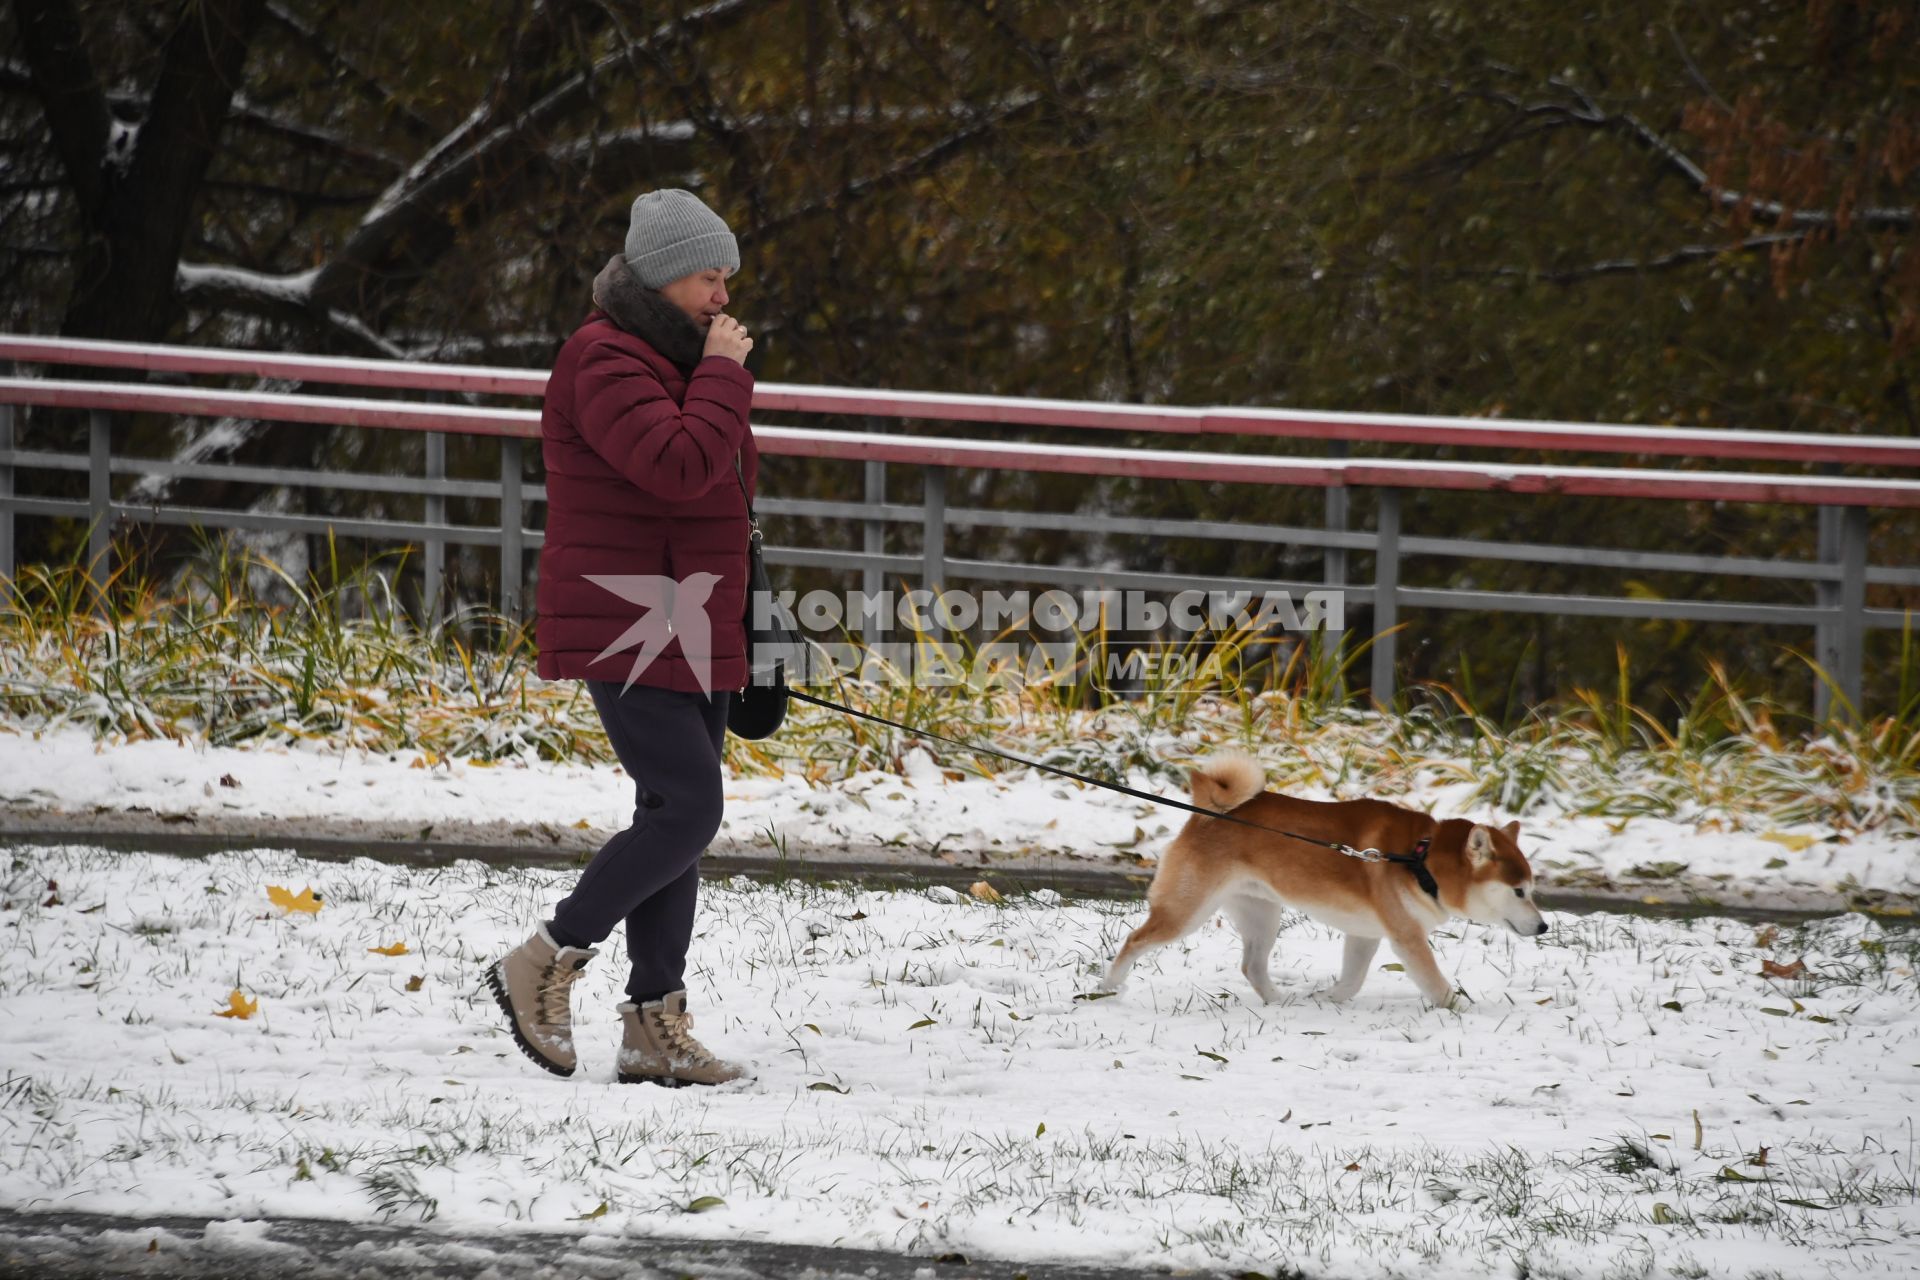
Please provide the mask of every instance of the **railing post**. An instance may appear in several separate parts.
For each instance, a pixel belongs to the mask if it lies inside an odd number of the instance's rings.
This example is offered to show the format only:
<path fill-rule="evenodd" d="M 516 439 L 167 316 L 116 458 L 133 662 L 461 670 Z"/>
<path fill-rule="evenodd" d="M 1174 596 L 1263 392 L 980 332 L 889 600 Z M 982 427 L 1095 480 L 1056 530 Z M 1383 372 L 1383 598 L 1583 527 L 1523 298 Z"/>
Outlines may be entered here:
<path fill-rule="evenodd" d="M 1863 695 L 1865 625 L 1865 592 L 1869 537 L 1867 508 L 1850 505 L 1842 510 L 1839 533 L 1841 574 L 1839 585 L 1839 665 L 1835 675 L 1842 694 L 1850 705 L 1856 721 L 1864 720 Z"/>
<path fill-rule="evenodd" d="M 886 465 L 885 461 L 869 460 L 864 463 L 864 502 L 870 506 L 884 505 L 886 496 Z M 862 523 L 862 550 L 865 555 L 876 557 L 884 553 L 886 525 L 884 520 L 871 516 Z M 884 586 L 883 572 L 877 564 L 864 565 L 861 572 L 861 589 L 866 599 L 875 600 Z M 879 619 L 870 612 L 864 611 L 857 623 L 864 640 L 870 645 L 879 640 Z"/>
<path fill-rule="evenodd" d="M 524 523 L 522 471 L 523 441 L 516 437 L 502 437 L 501 457 L 501 533 L 500 572 L 501 612 L 509 618 L 517 618 L 520 614 L 524 585 L 523 531 Z"/>
<path fill-rule="evenodd" d="M 436 538 L 428 538 L 423 544 L 421 619 L 424 626 L 431 628 L 442 618 L 442 596 L 444 588 L 445 542 Z M 433 430 L 425 435 L 425 476 L 430 487 L 446 479 L 446 435 Z M 424 505 L 424 519 L 428 524 L 439 525 L 446 522 L 446 499 L 444 494 L 428 492 Z"/>
<path fill-rule="evenodd" d="M 1816 723 L 1826 723 L 1833 710 L 1831 681 L 1840 684 L 1843 659 L 1842 624 L 1832 616 L 1842 603 L 1842 582 L 1836 578 L 1822 578 L 1815 583 L 1815 604 L 1821 620 L 1816 624 L 1815 660 L 1821 670 L 1814 675 L 1813 712 Z M 1842 560 L 1841 539 L 1843 508 L 1827 505 L 1817 508 L 1817 561 L 1823 566 L 1839 566 Z"/>
<path fill-rule="evenodd" d="M 6 605 L 12 593 L 16 569 L 15 520 L 11 501 L 15 494 L 15 468 L 10 459 L 0 459 L 0 606 Z M 16 448 L 15 409 L 12 404 L 0 404 L 0 452 L 9 454 Z M 0 376 L 12 376 L 12 366 L 10 362 L 0 362 Z"/>
<path fill-rule="evenodd" d="M 1400 572 L 1401 495 L 1397 489 L 1379 489 L 1374 583 L 1373 640 L 1371 655 L 1371 686 L 1373 700 L 1382 708 L 1390 706 L 1395 695 L 1396 637 L 1392 630 L 1397 624 L 1397 595 Z"/>
<path fill-rule="evenodd" d="M 944 540 L 948 469 L 943 466 L 928 466 L 924 470 L 923 538 L 923 586 L 937 593 L 942 589 L 945 573 Z"/>
<path fill-rule="evenodd" d="M 91 523 L 89 534 L 87 571 L 95 586 L 97 598 L 104 610 L 107 581 L 111 575 L 111 535 L 112 529 L 111 490 L 111 418 L 106 410 L 90 410 L 89 415 L 89 515 Z"/>
<path fill-rule="evenodd" d="M 1345 484 L 1327 487 L 1324 502 L 1324 527 L 1330 534 L 1347 532 L 1350 516 L 1350 490 Z M 1348 572 L 1348 549 L 1343 546 L 1327 546 L 1323 552 L 1323 583 L 1330 588 L 1346 586 Z M 1328 441 L 1328 455 L 1337 459 L 1347 457 L 1349 450 L 1346 440 Z"/>

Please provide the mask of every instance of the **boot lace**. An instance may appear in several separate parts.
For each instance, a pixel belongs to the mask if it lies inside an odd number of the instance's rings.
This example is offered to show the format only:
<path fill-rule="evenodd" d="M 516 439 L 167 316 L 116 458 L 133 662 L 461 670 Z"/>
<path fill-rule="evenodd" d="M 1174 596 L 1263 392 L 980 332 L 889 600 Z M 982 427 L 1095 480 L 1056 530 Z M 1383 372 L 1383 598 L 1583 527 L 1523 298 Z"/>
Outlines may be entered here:
<path fill-rule="evenodd" d="M 685 1012 L 672 1014 L 662 1010 L 656 1015 L 663 1039 L 676 1054 L 697 1065 L 703 1065 L 714 1061 L 712 1054 L 697 1040 L 692 1036 L 693 1014 Z"/>
<path fill-rule="evenodd" d="M 547 1026 L 571 1027 L 570 985 L 582 976 L 583 968 L 563 963 L 556 958 L 543 972 L 538 992 L 539 1019 Z"/>

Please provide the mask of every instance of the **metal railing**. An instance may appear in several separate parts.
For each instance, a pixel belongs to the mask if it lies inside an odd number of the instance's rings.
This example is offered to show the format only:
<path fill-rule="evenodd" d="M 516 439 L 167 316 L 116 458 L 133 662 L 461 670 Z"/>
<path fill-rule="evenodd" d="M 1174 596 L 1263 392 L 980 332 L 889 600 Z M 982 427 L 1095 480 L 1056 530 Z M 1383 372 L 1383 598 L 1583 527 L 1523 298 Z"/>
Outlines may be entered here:
<path fill-rule="evenodd" d="M 883 575 L 914 577 L 936 590 L 964 580 L 1159 590 L 1341 590 L 1372 609 L 1372 692 L 1383 702 L 1392 696 L 1400 613 L 1415 608 L 1751 623 L 1814 629 L 1817 659 L 1858 708 L 1867 629 L 1906 626 L 1906 611 L 1865 607 L 1869 584 L 1920 587 L 1920 567 L 1868 563 L 1868 509 L 1920 509 L 1920 480 L 1831 473 L 1841 467 L 1908 470 L 1920 466 L 1920 440 L 1247 409 L 1190 409 L 759 384 L 753 411 L 857 416 L 873 427 L 892 419 L 1322 441 L 1330 456 L 1308 457 L 1042 444 L 755 424 L 762 453 L 861 463 L 860 502 L 766 497 L 761 514 L 857 524 L 861 550 L 785 545 L 768 548 L 772 563 L 861 573 L 864 590 L 877 593 Z M 546 490 L 527 481 L 525 441 L 540 435 L 537 409 L 124 382 L 0 377 L 0 577 L 12 577 L 16 515 L 88 520 L 90 562 L 104 565 L 115 520 L 340 535 L 422 546 L 426 598 L 438 599 L 448 545 L 498 548 L 502 608 L 518 612 L 524 600 L 527 554 L 543 541 L 526 516 Z M 1425 536 L 1402 529 L 1403 493 L 1441 490 L 1792 506 L 1817 511 L 1817 560 L 1803 561 Z M 545 372 L 0 335 L 0 362 L 147 371 L 172 377 L 239 376 L 438 394 L 540 397 Z M 956 468 L 1322 488 L 1324 521 L 1309 527 L 949 506 L 948 473 Z M 131 412 L 425 432 L 426 474 L 418 477 L 127 457 L 112 450 L 113 415 Z M 1195 538 L 1320 548 L 1320 580 L 1198 579 L 1188 574 L 967 560 L 947 554 L 947 530 L 957 526 L 1157 538 Z M 1406 555 L 1556 564 L 1639 572 L 1672 572 L 1812 584 L 1806 605 L 1404 586 L 1401 570 Z M 114 476 L 205 478 L 423 497 L 424 519 L 413 521 L 139 504 L 114 497 Z M 1822 468 L 1825 474 L 1350 457 L 1352 443 L 1676 457 L 1695 462 L 1770 461 Z M 89 413 L 86 455 L 17 449 L 14 407 L 45 406 Z M 497 482 L 446 478 L 446 436 L 497 437 L 500 467 Z M 85 500 L 20 494 L 18 472 L 85 472 Z M 915 466 L 924 478 L 918 506 L 885 501 L 887 465 Z M 500 519 L 490 526 L 447 523 L 448 497 L 497 501 Z M 1349 528 L 1353 489 L 1373 489 L 1377 516 L 1372 531 Z M 919 554 L 888 551 L 890 528 L 919 526 Z M 1349 581 L 1349 555 L 1372 553 L 1372 581 Z M 1825 713 L 1827 687 L 1816 681 L 1816 709 Z"/>

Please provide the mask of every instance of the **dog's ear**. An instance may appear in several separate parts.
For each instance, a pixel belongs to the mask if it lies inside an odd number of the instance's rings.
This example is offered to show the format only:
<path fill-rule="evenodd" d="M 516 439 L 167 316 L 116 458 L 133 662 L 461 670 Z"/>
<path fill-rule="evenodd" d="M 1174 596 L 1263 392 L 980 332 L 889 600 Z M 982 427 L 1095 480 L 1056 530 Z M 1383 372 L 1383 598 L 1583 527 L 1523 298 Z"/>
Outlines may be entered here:
<path fill-rule="evenodd" d="M 1471 862 L 1475 865 L 1485 864 L 1493 855 L 1493 843 L 1491 833 L 1487 827 L 1475 824 L 1471 829 L 1466 842 L 1466 851 Z"/>
<path fill-rule="evenodd" d="M 1505 835 L 1510 839 L 1517 841 L 1521 830 L 1521 824 L 1516 820 L 1508 823 L 1502 830 Z"/>

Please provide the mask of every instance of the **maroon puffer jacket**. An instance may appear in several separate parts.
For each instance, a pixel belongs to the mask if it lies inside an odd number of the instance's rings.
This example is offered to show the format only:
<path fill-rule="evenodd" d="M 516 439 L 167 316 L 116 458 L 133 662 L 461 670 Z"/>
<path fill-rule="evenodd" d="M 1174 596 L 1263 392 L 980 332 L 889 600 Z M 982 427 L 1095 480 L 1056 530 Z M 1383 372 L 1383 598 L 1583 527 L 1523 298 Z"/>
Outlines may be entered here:
<path fill-rule="evenodd" d="M 656 575 L 682 581 L 700 572 L 718 575 L 705 607 L 712 644 L 710 689 L 736 690 L 747 683 L 744 623 L 749 523 L 733 460 L 738 452 L 750 492 L 757 478 L 757 454 L 748 419 L 754 378 L 739 363 L 720 357 L 705 357 L 688 376 L 648 344 L 596 311 L 561 348 L 547 387 L 542 423 L 548 509 L 537 591 L 538 672 L 542 678 L 628 681 L 639 643 L 597 661 L 646 611 L 593 581 L 587 575 Z M 633 682 L 689 692 L 705 692 L 676 634 Z"/>

